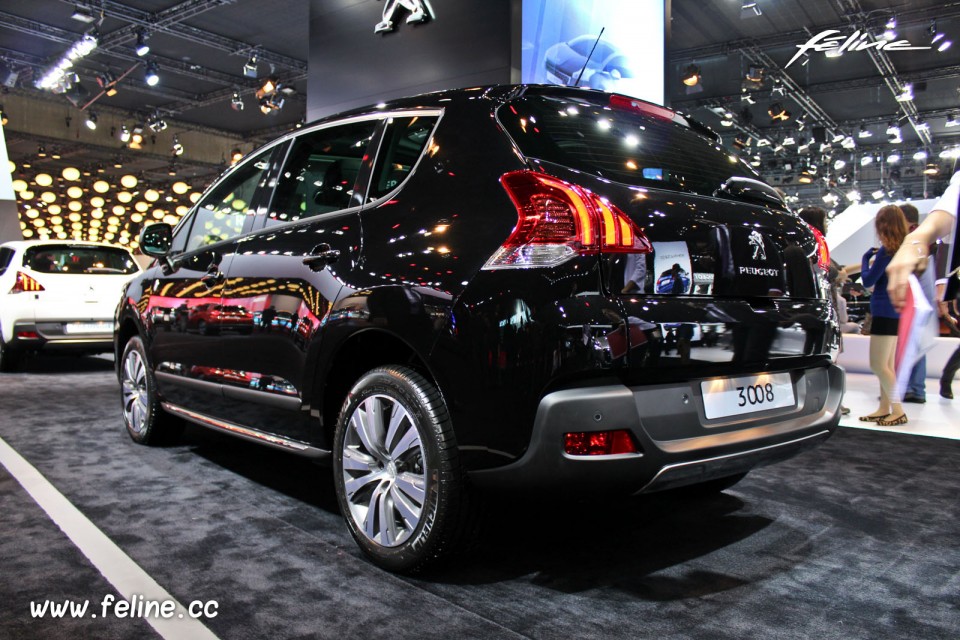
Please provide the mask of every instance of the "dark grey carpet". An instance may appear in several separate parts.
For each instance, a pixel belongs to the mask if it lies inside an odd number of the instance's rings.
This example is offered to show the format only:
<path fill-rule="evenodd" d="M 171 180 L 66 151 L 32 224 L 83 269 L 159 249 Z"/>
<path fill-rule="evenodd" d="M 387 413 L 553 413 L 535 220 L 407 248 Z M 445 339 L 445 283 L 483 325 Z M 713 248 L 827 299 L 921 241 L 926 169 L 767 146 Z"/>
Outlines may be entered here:
<path fill-rule="evenodd" d="M 727 493 L 708 500 L 679 502 L 661 496 L 606 505 L 520 499 L 490 510 L 487 541 L 475 554 L 417 579 L 401 578 L 372 568 L 356 549 L 337 512 L 328 469 L 198 429 L 189 429 L 181 446 L 153 449 L 133 445 L 121 427 L 117 386 L 110 363 L 97 358 L 35 360 L 26 373 L 0 375 L 0 434 L 163 586 L 183 602 L 215 599 L 221 614 L 207 623 L 221 638 L 838 638 L 959 638 L 960 627 L 960 442 L 844 429 L 822 447 L 780 465 L 759 470 Z M 100 599 L 110 587 L 8 475 L 0 472 L 0 638 L 149 637 L 152 632 L 142 621 L 29 621 L 29 600 L 61 597 Z"/>

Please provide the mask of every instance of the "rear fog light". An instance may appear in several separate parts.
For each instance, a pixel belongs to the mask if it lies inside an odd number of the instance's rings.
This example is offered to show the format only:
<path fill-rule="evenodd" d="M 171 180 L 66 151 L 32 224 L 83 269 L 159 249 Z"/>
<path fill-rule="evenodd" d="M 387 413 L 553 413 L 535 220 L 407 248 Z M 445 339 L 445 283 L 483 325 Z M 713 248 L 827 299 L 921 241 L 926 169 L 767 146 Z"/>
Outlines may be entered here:
<path fill-rule="evenodd" d="M 564 449 L 567 454 L 581 456 L 610 455 L 637 453 L 638 450 L 629 431 L 625 430 L 617 430 L 613 431 L 583 432 L 564 433 Z"/>

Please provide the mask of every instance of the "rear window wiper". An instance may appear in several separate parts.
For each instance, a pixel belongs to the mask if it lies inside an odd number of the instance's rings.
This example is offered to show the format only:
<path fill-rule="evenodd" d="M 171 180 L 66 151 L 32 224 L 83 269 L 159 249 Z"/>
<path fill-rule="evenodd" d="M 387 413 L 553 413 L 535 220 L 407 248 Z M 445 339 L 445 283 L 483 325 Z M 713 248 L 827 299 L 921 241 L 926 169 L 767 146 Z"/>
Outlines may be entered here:
<path fill-rule="evenodd" d="M 782 196 L 772 187 L 760 181 L 749 178 L 735 176 L 727 179 L 714 193 L 715 197 L 724 195 L 741 200 L 774 205 L 782 209 L 786 209 L 786 204 Z"/>

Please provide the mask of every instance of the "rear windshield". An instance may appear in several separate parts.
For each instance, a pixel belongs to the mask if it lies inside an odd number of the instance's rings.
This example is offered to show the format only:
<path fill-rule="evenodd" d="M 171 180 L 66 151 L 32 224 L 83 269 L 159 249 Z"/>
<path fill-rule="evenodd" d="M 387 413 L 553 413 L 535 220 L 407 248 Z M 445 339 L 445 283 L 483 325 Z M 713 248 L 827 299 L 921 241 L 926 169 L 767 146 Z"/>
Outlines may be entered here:
<path fill-rule="evenodd" d="M 558 164 L 628 185 L 667 189 L 712 196 L 727 179 L 734 176 L 759 179 L 758 175 L 743 161 L 725 151 L 713 140 L 683 125 L 642 113 L 607 106 L 568 96 L 532 95 L 513 100 L 499 109 L 498 118 L 526 157 Z"/>
<path fill-rule="evenodd" d="M 44 273 L 83 274 L 103 274 L 110 275 L 135 273 L 138 269 L 137 265 L 130 254 L 125 250 L 105 247 L 59 245 L 45 245 L 28 248 L 24 253 L 24 265 L 33 270 Z"/>

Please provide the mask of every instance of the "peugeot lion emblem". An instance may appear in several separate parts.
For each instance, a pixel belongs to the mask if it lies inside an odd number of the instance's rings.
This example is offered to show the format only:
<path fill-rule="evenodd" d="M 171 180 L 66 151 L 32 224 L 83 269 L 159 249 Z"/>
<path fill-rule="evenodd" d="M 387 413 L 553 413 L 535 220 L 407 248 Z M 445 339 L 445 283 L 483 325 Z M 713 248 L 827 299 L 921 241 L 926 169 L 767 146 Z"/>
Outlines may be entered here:
<path fill-rule="evenodd" d="M 766 254 L 762 235 L 757 230 L 753 230 L 750 234 L 748 238 L 749 245 L 753 248 L 752 259 L 756 261 L 757 260 L 766 261 Z"/>
<path fill-rule="evenodd" d="M 431 6 L 428 0 L 385 0 L 382 16 L 382 20 L 375 27 L 375 33 L 382 33 L 394 30 L 394 18 L 398 8 L 402 7 L 410 13 L 406 20 L 408 24 L 425 22 L 434 18 L 434 14 Z"/>

